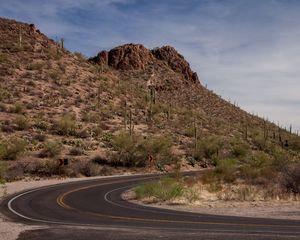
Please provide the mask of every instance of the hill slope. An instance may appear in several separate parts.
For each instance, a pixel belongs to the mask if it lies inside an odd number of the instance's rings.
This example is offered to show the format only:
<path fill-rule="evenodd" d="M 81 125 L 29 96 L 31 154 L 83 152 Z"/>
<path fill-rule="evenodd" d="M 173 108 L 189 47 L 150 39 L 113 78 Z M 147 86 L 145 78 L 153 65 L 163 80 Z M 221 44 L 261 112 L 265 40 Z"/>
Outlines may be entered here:
<path fill-rule="evenodd" d="M 70 175 L 85 174 L 83 175 L 107 174 L 110 169 L 129 167 L 163 168 L 172 166 L 197 165 L 204 167 L 215 164 L 216 160 L 231 156 L 234 149 L 239 146 L 245 151 L 270 153 L 270 149 L 274 147 L 279 148 L 294 156 L 298 155 L 299 147 L 299 138 L 267 121 L 251 115 L 221 98 L 201 85 L 196 74 L 185 60 L 174 48 L 167 46 L 150 50 L 139 44 L 127 44 L 108 51 L 103 51 L 93 58 L 87 59 L 79 53 L 71 53 L 63 47 L 63 40 L 59 43 L 49 39 L 32 25 L 0 18 L 0 111 L 1 131 L 0 160 L 6 171 L 1 174 L 7 178 L 21 177 L 28 174 L 41 175 L 65 174 Z M 56 158 L 66 158 L 70 164 L 61 168 L 57 166 Z M 148 162 L 148 155 L 154 156 L 155 164 Z"/>

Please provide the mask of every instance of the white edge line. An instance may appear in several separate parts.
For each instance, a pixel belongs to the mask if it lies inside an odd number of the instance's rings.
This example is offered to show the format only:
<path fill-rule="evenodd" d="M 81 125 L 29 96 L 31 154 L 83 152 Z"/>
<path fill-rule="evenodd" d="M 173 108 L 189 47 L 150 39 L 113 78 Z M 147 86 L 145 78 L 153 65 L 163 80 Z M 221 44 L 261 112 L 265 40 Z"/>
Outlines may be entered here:
<path fill-rule="evenodd" d="M 31 190 L 20 194 L 10 199 L 7 205 L 9 210 L 16 215 L 22 218 L 36 222 L 46 223 L 51 224 L 57 224 L 75 226 L 82 226 L 99 227 L 99 225 L 92 224 L 84 224 L 68 222 L 52 221 L 40 219 L 31 218 L 20 213 L 13 209 L 12 204 L 12 202 L 21 197 L 30 193 L 49 188 L 57 187 L 59 185 L 63 185 L 73 183 L 75 182 L 73 180 L 72 182 L 62 183 L 42 187 Z M 224 232 L 231 233 L 240 233 L 246 235 L 258 235 L 261 233 L 266 233 L 270 234 L 270 236 L 281 234 L 281 232 L 267 231 L 255 231 L 251 233 L 246 233 L 242 231 L 237 230 L 219 230 L 215 229 L 214 231 L 220 233 Z M 158 230 L 162 229 L 167 230 L 175 230 L 172 228 L 166 228 L 144 227 L 136 227 L 134 228 L 145 229 Z M 211 229 L 199 228 L 201 229 L 190 229 L 188 230 L 200 231 L 198 230 L 205 231 L 211 231 Z M 293 235 L 291 235 L 296 233 L 293 232 L 285 232 L 286 234 L 292 234 L 289 236 L 287 235 L 284 236 L 291 237 L 295 237 L 297 236 Z M 119 177 L 121 176 L 108 176 L 108 178 Z M 135 176 L 133 175 L 126 175 L 126 177 L 129 176 Z M 88 179 L 86 180 L 82 180 L 85 181 L 89 181 Z M 125 226 L 124 229 L 128 229 Z M 143 174 L 139 174 L 138 176 L 142 175 Z M 92 180 L 97 180 L 95 179 L 89 179 Z M 109 226 L 112 227 L 116 227 L 114 226 Z M 100 225 L 102 228 L 103 226 Z"/>

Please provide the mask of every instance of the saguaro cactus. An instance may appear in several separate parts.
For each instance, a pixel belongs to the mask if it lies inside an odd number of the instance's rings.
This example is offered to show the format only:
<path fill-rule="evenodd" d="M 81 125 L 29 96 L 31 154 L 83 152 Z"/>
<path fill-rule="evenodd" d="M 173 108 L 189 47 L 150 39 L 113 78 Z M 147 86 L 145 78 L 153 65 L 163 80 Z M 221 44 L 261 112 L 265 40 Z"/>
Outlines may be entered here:
<path fill-rule="evenodd" d="M 126 131 L 127 128 L 127 102 L 125 98 L 124 103 L 124 125 Z"/>
<path fill-rule="evenodd" d="M 156 100 L 155 97 L 155 90 L 154 86 L 150 85 L 149 88 L 150 103 L 149 104 L 149 117 L 150 121 L 152 121 L 153 115 L 153 105 L 154 105 Z"/>
<path fill-rule="evenodd" d="M 197 130 L 196 118 L 194 116 L 194 124 L 193 122 L 194 128 L 194 151 L 196 155 L 198 145 L 197 138 L 198 140 L 198 136 L 196 135 L 198 135 Z"/>
<path fill-rule="evenodd" d="M 22 45 L 22 29 L 20 26 L 19 33 L 19 46 L 21 49 Z"/>
<path fill-rule="evenodd" d="M 61 48 L 64 49 L 64 38 L 61 38 L 60 42 L 61 40 Z"/>
<path fill-rule="evenodd" d="M 132 119 L 132 111 L 130 108 L 129 115 L 129 133 L 131 137 L 133 134 L 134 129 L 134 125 Z"/>

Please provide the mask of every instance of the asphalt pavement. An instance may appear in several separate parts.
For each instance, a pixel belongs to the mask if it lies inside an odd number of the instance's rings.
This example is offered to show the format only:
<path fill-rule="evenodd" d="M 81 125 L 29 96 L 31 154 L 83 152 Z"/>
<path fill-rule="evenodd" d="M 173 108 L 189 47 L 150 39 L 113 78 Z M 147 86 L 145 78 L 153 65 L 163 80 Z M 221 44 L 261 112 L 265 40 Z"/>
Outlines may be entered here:
<path fill-rule="evenodd" d="M 139 183 L 157 178 L 159 175 L 139 175 L 97 179 L 49 186 L 20 193 L 9 197 L 1 205 L 1 211 L 14 221 L 41 226 L 41 229 L 26 231 L 20 235 L 18 239 L 79 239 L 119 239 L 123 240 L 132 239 L 219 239 L 300 239 L 300 221 L 241 217 L 223 216 L 184 212 L 148 207 L 127 202 L 120 197 L 122 193 Z"/>

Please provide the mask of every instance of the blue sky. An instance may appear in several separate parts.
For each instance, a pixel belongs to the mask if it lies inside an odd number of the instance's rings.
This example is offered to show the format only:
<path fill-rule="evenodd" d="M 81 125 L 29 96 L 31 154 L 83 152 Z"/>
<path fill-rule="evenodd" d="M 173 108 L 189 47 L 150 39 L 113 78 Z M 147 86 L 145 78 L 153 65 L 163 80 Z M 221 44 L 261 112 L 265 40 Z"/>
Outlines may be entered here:
<path fill-rule="evenodd" d="M 300 83 L 299 79 L 300 73 L 300 1 L 296 0 L 126 0 L 53 0 L 46 1 L 35 0 L 0 0 L 0 16 L 35 24 L 40 30 L 52 38 L 64 38 L 66 46 L 72 51 L 79 51 L 88 56 L 96 55 L 100 50 L 109 49 L 122 44 L 131 42 L 144 44 L 148 48 L 165 45 L 172 45 L 189 61 L 192 67 L 198 74 L 202 83 L 226 99 L 237 102 L 241 107 L 250 112 L 254 112 L 287 126 L 291 124 L 300 131 L 300 112 L 298 107 L 300 103 Z"/>

